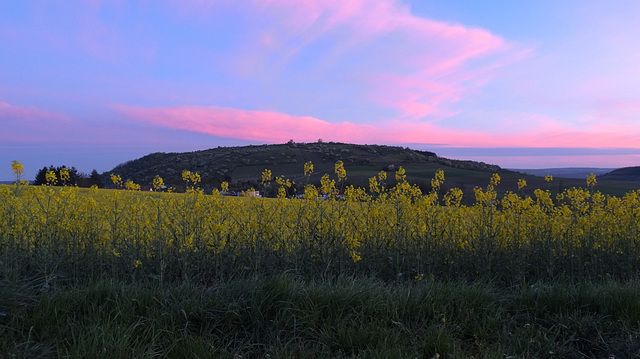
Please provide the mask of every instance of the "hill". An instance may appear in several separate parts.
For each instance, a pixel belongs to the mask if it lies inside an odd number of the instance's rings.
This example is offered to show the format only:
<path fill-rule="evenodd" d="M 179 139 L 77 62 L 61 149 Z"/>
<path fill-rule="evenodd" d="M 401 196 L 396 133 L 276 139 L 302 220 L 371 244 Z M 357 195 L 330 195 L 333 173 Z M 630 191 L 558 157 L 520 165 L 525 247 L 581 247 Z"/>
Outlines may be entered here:
<path fill-rule="evenodd" d="M 474 197 L 474 187 L 485 187 L 493 173 L 499 173 L 503 181 L 496 189 L 502 193 L 510 191 L 533 196 L 533 189 L 540 188 L 557 192 L 567 188 L 585 186 L 585 178 L 556 178 L 550 183 L 545 182 L 544 177 L 504 169 L 498 166 L 479 162 L 450 159 L 437 156 L 435 152 L 415 150 L 405 147 L 378 145 L 361 145 L 329 142 L 309 143 L 298 143 L 290 142 L 285 144 L 255 145 L 232 147 L 220 147 L 199 151 L 180 153 L 155 153 L 118 165 L 112 170 L 101 174 L 108 184 L 109 173 L 120 175 L 123 180 L 131 180 L 145 187 L 151 187 L 153 179 L 157 174 L 163 178 L 167 186 L 174 187 L 179 191 L 185 190 L 181 175 L 184 170 L 198 172 L 202 179 L 200 186 L 206 191 L 220 187 L 221 181 L 229 182 L 231 190 L 244 190 L 251 187 L 260 188 L 261 173 L 266 169 L 271 170 L 273 176 L 283 176 L 296 182 L 299 190 L 307 180 L 304 176 L 304 163 L 311 161 L 314 166 L 314 173 L 309 179 L 310 183 L 318 184 L 323 174 L 328 173 L 335 179 L 334 166 L 336 161 L 342 160 L 347 173 L 347 184 L 368 188 L 368 179 L 383 170 L 388 172 L 387 186 L 395 185 L 394 172 L 400 165 L 406 170 L 407 180 L 418 185 L 424 190 L 430 190 L 430 181 L 437 170 L 444 170 L 446 176 L 442 191 L 455 187 L 462 189 L 468 201 Z M 638 181 L 607 180 L 604 176 L 598 176 L 598 189 L 608 194 L 619 195 L 638 188 Z M 517 185 L 519 179 L 525 179 L 528 185 L 520 191 Z"/>
<path fill-rule="evenodd" d="M 314 173 L 310 180 L 317 183 L 325 172 L 333 174 L 335 162 L 343 160 L 350 184 L 367 186 L 369 177 L 376 175 L 381 170 L 394 171 L 400 166 L 405 167 L 409 181 L 426 183 L 438 169 L 442 169 L 449 173 L 458 184 L 464 182 L 485 184 L 492 173 L 509 171 L 503 170 L 499 166 L 486 164 L 481 162 L 455 160 L 438 157 L 435 153 L 394 146 L 374 145 L 360 145 L 330 142 L 326 143 L 296 143 L 290 142 L 285 144 L 255 145 L 236 147 L 219 147 L 206 150 L 182 153 L 154 153 L 119 165 L 102 175 L 106 177 L 111 173 L 120 175 L 124 181 L 129 179 L 144 186 L 150 186 L 154 177 L 160 175 L 168 186 L 174 186 L 179 189 L 183 182 L 181 177 L 182 171 L 186 170 L 198 172 L 202 179 L 201 186 L 206 189 L 217 187 L 225 180 L 233 187 L 240 188 L 258 185 L 263 169 L 270 169 L 274 176 L 282 175 L 295 181 L 303 180 L 303 164 L 310 160 L 314 165 Z"/>
<path fill-rule="evenodd" d="M 534 169 L 511 169 L 511 170 L 536 176 L 539 176 L 543 177 L 547 175 L 551 175 L 554 177 L 571 178 L 580 179 L 584 180 L 588 175 L 592 173 L 598 176 L 605 174 L 614 170 L 614 168 L 603 168 L 581 167 L 568 167 L 564 168 L 556 168 Z"/>
<path fill-rule="evenodd" d="M 640 181 L 640 165 L 635 167 L 626 167 L 617 169 L 605 174 L 599 177 L 603 180 L 624 181 Z"/>

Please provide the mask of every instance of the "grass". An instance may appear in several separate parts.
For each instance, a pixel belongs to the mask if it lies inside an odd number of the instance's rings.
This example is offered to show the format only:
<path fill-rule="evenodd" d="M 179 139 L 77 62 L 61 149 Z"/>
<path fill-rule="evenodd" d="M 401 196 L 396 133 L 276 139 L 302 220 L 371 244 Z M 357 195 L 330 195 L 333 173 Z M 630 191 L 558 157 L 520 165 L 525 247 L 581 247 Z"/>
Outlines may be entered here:
<path fill-rule="evenodd" d="M 557 282 L 507 287 L 487 282 L 477 283 L 431 280 L 385 283 L 373 278 L 351 277 L 312 279 L 285 273 L 270 277 L 235 278 L 208 286 L 177 282 L 161 285 L 154 280 L 126 281 L 106 277 L 69 285 L 62 278 L 44 287 L 42 280 L 3 282 L 0 291 L 0 351 L 8 358 L 81 358 L 89 353 L 96 358 L 153 358 L 158 357 L 187 358 L 379 358 L 398 357 L 555 358 L 630 358 L 640 356 L 640 285 L 635 281 L 624 283 L 611 281 L 583 283 Z"/>

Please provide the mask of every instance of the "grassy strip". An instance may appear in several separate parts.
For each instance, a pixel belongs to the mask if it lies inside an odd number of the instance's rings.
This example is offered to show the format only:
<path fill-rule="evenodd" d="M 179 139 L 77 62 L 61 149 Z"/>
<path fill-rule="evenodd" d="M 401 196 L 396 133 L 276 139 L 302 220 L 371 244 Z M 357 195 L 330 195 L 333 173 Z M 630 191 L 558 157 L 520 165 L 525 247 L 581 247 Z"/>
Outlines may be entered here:
<path fill-rule="evenodd" d="M 640 352 L 640 285 L 636 282 L 565 283 L 561 282 L 506 287 L 495 284 L 432 281 L 387 283 L 365 277 L 315 280 L 284 274 L 273 277 L 231 280 L 212 286 L 198 286 L 190 284 L 166 284 L 162 287 L 156 282 L 124 282 L 113 279 L 93 280 L 80 285 L 47 284 L 33 280 L 29 282 L 4 282 L 0 284 L 0 352 L 11 358 L 51 357 L 142 358 L 162 357 L 183 358 L 227 357 L 232 358 L 335 358 L 442 357 L 460 357 L 603 358 L 613 356 L 620 358 L 638 357 Z"/>

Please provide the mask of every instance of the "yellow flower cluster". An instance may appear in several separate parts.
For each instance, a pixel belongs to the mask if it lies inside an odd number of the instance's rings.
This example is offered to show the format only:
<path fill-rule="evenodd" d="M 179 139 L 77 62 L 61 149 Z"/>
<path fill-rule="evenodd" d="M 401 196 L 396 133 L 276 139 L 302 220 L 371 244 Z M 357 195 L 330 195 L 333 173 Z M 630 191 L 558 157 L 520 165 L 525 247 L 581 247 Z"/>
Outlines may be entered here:
<path fill-rule="evenodd" d="M 139 184 L 137 184 L 130 180 L 127 180 L 125 184 L 125 188 L 128 190 L 134 190 L 139 191 L 141 187 Z"/>
<path fill-rule="evenodd" d="M 24 167 L 19 161 L 13 160 L 11 165 L 12 171 L 12 172 L 16 177 L 16 181 L 19 182 L 21 181 L 21 177 L 24 173 Z"/>
<path fill-rule="evenodd" d="M 46 181 L 48 185 L 54 185 L 57 183 L 57 179 L 56 175 L 54 171 L 47 171 L 47 172 L 45 175 Z"/>
<path fill-rule="evenodd" d="M 158 175 L 156 175 L 152 182 L 154 190 L 159 191 L 163 189 L 164 189 L 165 185 L 164 184 L 164 180 Z"/>
<path fill-rule="evenodd" d="M 344 163 L 341 161 L 337 161 L 335 164 L 335 173 L 337 177 L 339 182 L 346 180 L 347 175 L 344 167 Z"/>
<path fill-rule="evenodd" d="M 112 182 L 116 187 L 121 188 L 122 186 L 122 179 L 120 175 L 111 174 L 110 177 L 110 178 Z"/>
<path fill-rule="evenodd" d="M 70 174 L 68 169 L 64 167 L 62 168 L 61 168 L 59 172 L 60 176 L 60 181 L 65 185 L 67 184 L 70 179 Z"/>
<path fill-rule="evenodd" d="M 263 185 L 266 185 L 270 183 L 271 182 L 272 174 L 271 170 L 267 169 L 265 169 L 262 173 L 262 179 L 261 181 Z"/>
<path fill-rule="evenodd" d="M 310 161 L 309 161 L 304 164 L 304 176 L 309 177 L 313 173 L 314 169 L 313 163 Z"/>

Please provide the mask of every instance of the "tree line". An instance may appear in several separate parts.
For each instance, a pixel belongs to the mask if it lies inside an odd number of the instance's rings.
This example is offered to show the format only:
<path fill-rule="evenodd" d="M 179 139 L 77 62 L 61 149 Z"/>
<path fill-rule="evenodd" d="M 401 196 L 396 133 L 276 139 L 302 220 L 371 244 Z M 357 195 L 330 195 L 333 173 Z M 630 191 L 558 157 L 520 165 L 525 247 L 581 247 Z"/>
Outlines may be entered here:
<path fill-rule="evenodd" d="M 80 172 L 74 167 L 59 166 L 55 167 L 52 165 L 48 167 L 44 167 L 38 171 L 35 178 L 34 185 L 41 185 L 48 184 L 47 177 L 47 173 L 53 172 L 57 181 L 54 185 L 76 185 L 79 187 L 90 187 L 94 185 L 100 188 L 104 187 L 102 179 L 99 173 L 94 168 L 90 174 Z M 65 183 L 62 183 L 61 178 L 61 170 L 66 170 L 68 173 L 68 180 L 65 175 Z"/>

